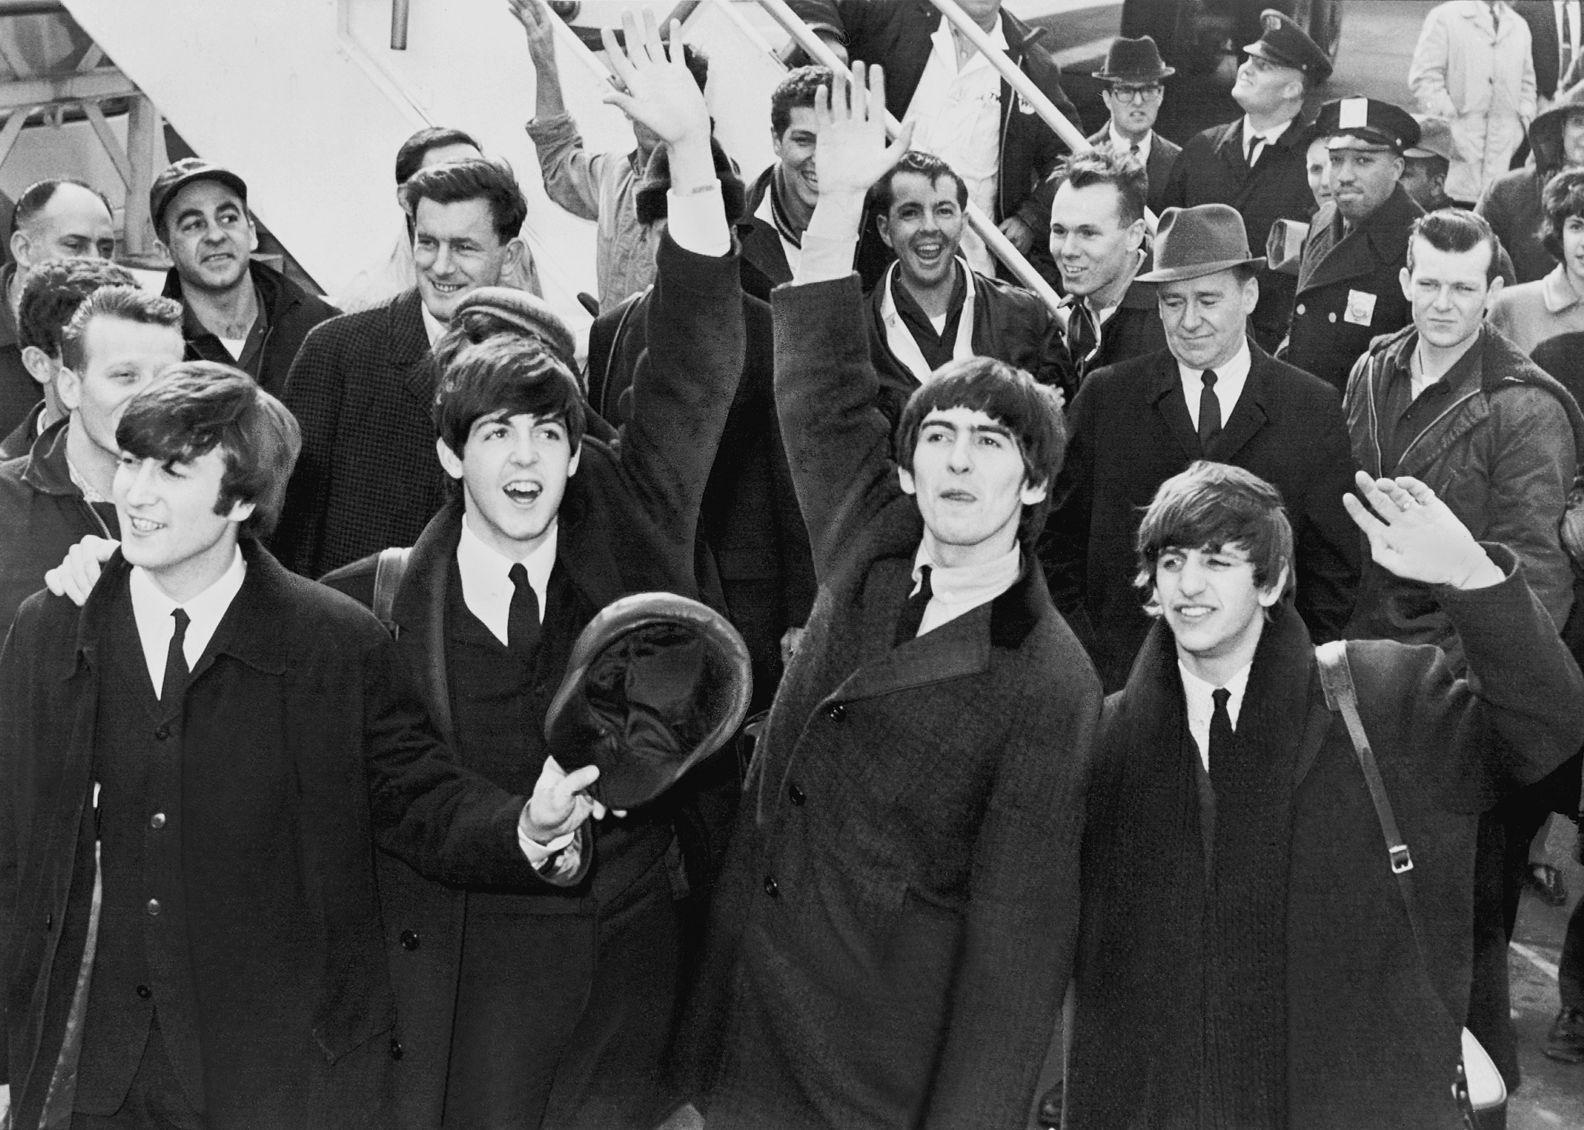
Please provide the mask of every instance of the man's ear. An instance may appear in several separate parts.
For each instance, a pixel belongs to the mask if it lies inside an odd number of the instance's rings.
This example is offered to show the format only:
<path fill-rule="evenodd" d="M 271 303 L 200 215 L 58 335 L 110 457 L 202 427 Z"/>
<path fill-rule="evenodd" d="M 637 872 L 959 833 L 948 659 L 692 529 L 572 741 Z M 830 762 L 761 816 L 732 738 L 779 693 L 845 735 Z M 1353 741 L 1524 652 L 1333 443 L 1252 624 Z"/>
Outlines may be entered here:
<path fill-rule="evenodd" d="M 1032 483 L 1025 479 L 1025 483 L 1021 490 L 1020 497 L 1022 504 L 1026 506 L 1035 505 L 1044 501 L 1048 494 L 1048 483 L 1043 480 L 1037 483 Z"/>
<path fill-rule="evenodd" d="M 917 496 L 916 485 L 911 471 L 898 465 L 897 470 L 901 489 L 905 494 Z"/>
<path fill-rule="evenodd" d="M 58 362 L 37 346 L 25 346 L 21 351 L 21 359 L 30 376 L 43 388 L 47 388 L 54 383 L 59 366 Z"/>
<path fill-rule="evenodd" d="M 450 447 L 444 439 L 438 437 L 435 442 L 437 456 L 445 473 L 454 480 L 461 480 L 463 476 L 463 463 L 461 459 Z"/>
<path fill-rule="evenodd" d="M 507 276 L 514 273 L 526 253 L 526 247 L 520 236 L 515 236 L 507 242 L 501 270 L 501 279 L 496 280 L 497 285 Z"/>
<path fill-rule="evenodd" d="M 9 246 L 13 260 L 23 265 L 31 266 L 30 249 L 30 241 L 25 231 L 19 228 L 10 237 Z"/>
<path fill-rule="evenodd" d="M 889 217 L 885 214 L 877 214 L 875 218 L 876 227 L 882 241 L 889 248 L 893 248 L 892 238 L 889 231 Z"/>
<path fill-rule="evenodd" d="M 55 385 L 56 394 L 67 413 L 74 411 L 81 406 L 81 378 L 75 371 L 63 364 L 56 374 Z"/>
<path fill-rule="evenodd" d="M 1409 270 L 1406 266 L 1399 271 L 1399 280 L 1404 297 L 1411 303 L 1413 298 L 1411 279 L 1411 275 Z"/>
<path fill-rule="evenodd" d="M 1132 252 L 1137 252 L 1142 246 L 1147 230 L 1145 218 L 1141 217 L 1129 225 L 1126 237 L 1128 249 Z"/>
<path fill-rule="evenodd" d="M 257 504 L 253 501 L 239 501 L 233 504 L 231 509 L 226 515 L 227 521 L 240 524 L 253 515 Z"/>
<path fill-rule="evenodd" d="M 1269 608 L 1276 604 L 1285 590 L 1290 565 L 1284 564 L 1269 586 L 1259 589 L 1257 593 L 1257 599 L 1262 607 Z"/>
<path fill-rule="evenodd" d="M 250 210 L 244 212 L 249 233 L 249 253 L 257 252 L 259 248 L 259 240 L 256 222 Z"/>
<path fill-rule="evenodd" d="M 576 473 L 579 465 L 582 448 L 581 442 L 578 449 L 572 452 L 568 463 L 567 472 L 568 479 Z"/>
<path fill-rule="evenodd" d="M 1484 304 L 1484 311 L 1488 315 L 1497 296 L 1505 286 L 1505 279 L 1498 273 L 1494 278 L 1491 279 Z"/>

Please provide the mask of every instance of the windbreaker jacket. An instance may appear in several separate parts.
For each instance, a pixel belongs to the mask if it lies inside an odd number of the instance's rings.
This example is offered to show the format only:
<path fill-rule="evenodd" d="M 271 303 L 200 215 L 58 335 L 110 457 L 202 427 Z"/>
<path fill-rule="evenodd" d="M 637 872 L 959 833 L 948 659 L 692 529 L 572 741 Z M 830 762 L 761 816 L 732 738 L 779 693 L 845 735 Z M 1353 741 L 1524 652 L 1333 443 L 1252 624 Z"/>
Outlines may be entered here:
<path fill-rule="evenodd" d="M 1476 351 L 1477 371 L 1454 388 L 1449 403 L 1408 446 L 1394 468 L 1382 465 L 1379 413 L 1392 372 L 1408 365 L 1419 336 L 1412 327 L 1376 343 L 1353 371 L 1344 402 L 1354 459 L 1370 476 L 1410 475 L 1427 483 L 1479 540 L 1506 544 L 1521 560 L 1527 582 L 1560 630 L 1573 603 L 1572 569 L 1558 531 L 1584 442 L 1584 418 L 1570 393 L 1488 325 L 1471 349 Z M 1461 655 L 1454 629 L 1427 586 L 1398 578 L 1367 559 L 1348 636 L 1436 644 L 1455 657 Z"/>

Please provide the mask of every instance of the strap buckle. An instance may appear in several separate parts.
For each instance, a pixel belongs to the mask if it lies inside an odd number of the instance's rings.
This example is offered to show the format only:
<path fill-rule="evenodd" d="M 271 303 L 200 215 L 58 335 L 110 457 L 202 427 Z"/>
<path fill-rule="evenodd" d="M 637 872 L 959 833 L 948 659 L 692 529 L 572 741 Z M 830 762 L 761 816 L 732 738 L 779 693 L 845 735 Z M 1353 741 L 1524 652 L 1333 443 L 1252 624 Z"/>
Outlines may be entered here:
<path fill-rule="evenodd" d="M 1404 843 L 1395 845 L 1390 848 L 1391 865 L 1393 874 L 1402 874 L 1412 870 L 1414 866 L 1408 846 Z"/>

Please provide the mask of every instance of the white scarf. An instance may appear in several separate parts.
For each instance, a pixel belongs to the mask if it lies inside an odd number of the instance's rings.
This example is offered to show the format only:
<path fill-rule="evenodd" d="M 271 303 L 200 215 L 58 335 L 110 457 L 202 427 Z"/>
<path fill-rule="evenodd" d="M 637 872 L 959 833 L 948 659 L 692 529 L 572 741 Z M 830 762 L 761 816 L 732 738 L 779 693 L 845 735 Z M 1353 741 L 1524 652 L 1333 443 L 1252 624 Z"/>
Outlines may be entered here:
<path fill-rule="evenodd" d="M 881 317 L 890 350 L 922 385 L 928 380 L 932 372 L 910 330 L 897 311 L 892 289 L 897 263 L 892 263 L 882 281 Z M 959 255 L 954 259 L 964 273 L 965 294 L 952 353 L 953 360 L 962 360 L 976 355 L 972 343 L 974 319 L 975 279 L 966 261 Z"/>

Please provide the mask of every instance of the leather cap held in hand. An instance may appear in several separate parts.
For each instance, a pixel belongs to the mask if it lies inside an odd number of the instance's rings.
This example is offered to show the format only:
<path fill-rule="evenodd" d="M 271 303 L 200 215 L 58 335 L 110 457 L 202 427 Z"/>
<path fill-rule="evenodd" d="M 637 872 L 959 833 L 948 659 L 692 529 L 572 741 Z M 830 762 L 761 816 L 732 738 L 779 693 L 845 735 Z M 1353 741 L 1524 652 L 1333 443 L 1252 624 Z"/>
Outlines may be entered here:
<path fill-rule="evenodd" d="M 583 630 L 573 648 L 566 674 L 545 715 L 545 734 L 549 754 L 567 771 L 592 763 L 599 767 L 598 795 L 609 808 L 629 810 L 654 800 L 733 737 L 747 712 L 752 684 L 748 651 L 740 635 L 724 617 L 697 601 L 666 592 L 629 595 L 606 606 Z"/>
<path fill-rule="evenodd" d="M 1155 237 L 1152 270 L 1137 276 L 1137 281 L 1149 283 L 1171 282 L 1196 278 L 1241 266 L 1260 267 L 1266 262 L 1265 257 L 1251 257 L 1245 222 L 1240 213 L 1226 204 L 1206 204 L 1188 208 L 1168 208 L 1161 214 Z"/>

